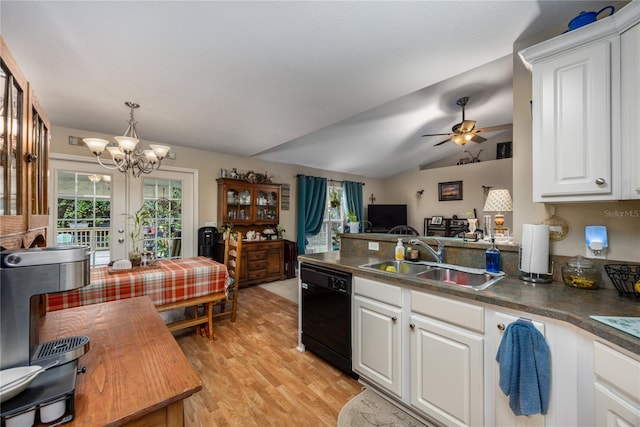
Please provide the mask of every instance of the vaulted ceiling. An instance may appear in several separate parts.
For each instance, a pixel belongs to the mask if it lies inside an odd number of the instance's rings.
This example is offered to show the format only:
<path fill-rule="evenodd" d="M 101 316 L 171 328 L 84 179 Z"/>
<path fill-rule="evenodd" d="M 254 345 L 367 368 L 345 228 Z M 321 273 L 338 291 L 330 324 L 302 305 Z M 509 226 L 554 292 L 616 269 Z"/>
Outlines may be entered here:
<path fill-rule="evenodd" d="M 25 75 L 31 81 L 53 124 L 116 135 L 124 133 L 129 112 L 123 102 L 134 101 L 142 105 L 136 114 L 141 139 L 378 178 L 384 178 L 461 151 L 454 143 L 433 147 L 442 137 L 421 138 L 421 134 L 446 132 L 462 118 L 456 99 L 470 95 L 466 115 L 483 127 L 512 122 L 512 42 L 553 29 L 563 30 L 571 19 L 583 10 L 595 10 L 614 2 L 598 1 L 255 1 L 1 1 L 0 24 L 2 34 Z"/>

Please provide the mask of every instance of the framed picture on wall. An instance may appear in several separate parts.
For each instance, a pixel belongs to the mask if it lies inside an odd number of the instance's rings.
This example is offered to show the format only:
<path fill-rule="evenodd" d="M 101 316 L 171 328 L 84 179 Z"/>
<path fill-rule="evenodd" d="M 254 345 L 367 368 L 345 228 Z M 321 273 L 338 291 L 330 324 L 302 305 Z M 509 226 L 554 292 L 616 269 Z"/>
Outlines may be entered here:
<path fill-rule="evenodd" d="M 444 182 L 438 184 L 438 189 L 439 201 L 463 200 L 462 191 L 462 181 L 453 181 L 451 182 Z"/>
<path fill-rule="evenodd" d="M 510 141 L 508 142 L 499 143 L 496 145 L 497 149 L 497 154 L 496 159 L 502 159 L 511 158 L 512 156 L 512 142 Z"/>

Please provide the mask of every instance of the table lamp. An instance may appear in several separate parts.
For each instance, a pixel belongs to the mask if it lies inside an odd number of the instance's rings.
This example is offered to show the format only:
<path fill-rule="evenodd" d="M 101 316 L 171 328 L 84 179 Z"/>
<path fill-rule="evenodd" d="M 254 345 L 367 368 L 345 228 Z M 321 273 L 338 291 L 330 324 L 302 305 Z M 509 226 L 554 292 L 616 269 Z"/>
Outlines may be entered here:
<path fill-rule="evenodd" d="M 513 208 L 512 199 L 508 190 L 506 189 L 491 189 L 488 194 L 483 209 L 484 212 L 496 212 L 494 218 L 495 226 L 496 224 L 495 230 L 499 230 L 503 229 L 504 221 L 505 223 L 503 212 L 511 212 Z"/>

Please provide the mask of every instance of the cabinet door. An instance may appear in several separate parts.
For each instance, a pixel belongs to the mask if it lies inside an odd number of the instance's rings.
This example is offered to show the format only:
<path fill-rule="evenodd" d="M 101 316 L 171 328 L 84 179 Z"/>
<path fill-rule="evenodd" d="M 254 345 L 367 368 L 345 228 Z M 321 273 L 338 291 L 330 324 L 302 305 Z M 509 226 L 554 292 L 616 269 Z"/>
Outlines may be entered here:
<path fill-rule="evenodd" d="M 621 79 L 622 83 L 621 101 L 622 105 L 621 109 L 623 160 L 622 180 L 623 188 L 623 198 L 634 199 L 640 198 L 640 150 L 640 140 L 638 136 L 640 132 L 640 81 L 638 77 L 640 73 L 640 25 L 636 25 L 621 35 Z"/>
<path fill-rule="evenodd" d="M 268 244 L 267 253 L 266 255 L 267 259 L 267 273 L 268 277 L 273 278 L 281 278 L 284 274 L 284 262 L 283 258 L 284 248 L 283 241 L 275 244 Z"/>
<path fill-rule="evenodd" d="M 545 416 L 540 414 L 529 416 L 516 416 L 509 406 L 509 399 L 502 391 L 499 386 L 499 365 L 495 360 L 492 362 L 495 367 L 495 426 L 514 427 L 540 427 L 545 426 Z M 494 316 L 496 336 L 495 343 L 495 353 L 498 349 L 506 327 L 511 323 L 519 319 L 518 317 L 502 313 L 495 312 Z M 544 336 L 545 332 L 544 323 L 533 321 L 535 326 Z"/>
<path fill-rule="evenodd" d="M 401 362 L 402 345 L 400 324 L 402 324 L 402 309 L 356 295 L 354 299 L 354 307 L 353 320 L 354 324 L 353 367 L 355 372 L 398 397 L 402 397 Z"/>
<path fill-rule="evenodd" d="M 613 171 L 618 172 L 620 164 L 619 152 L 611 153 L 615 143 L 619 145 L 619 135 L 613 135 L 612 121 L 617 119 L 619 115 L 612 115 L 612 103 L 619 102 L 619 66 L 613 58 L 619 57 L 619 37 L 615 36 L 581 48 L 542 61 L 533 65 L 533 196 L 535 202 L 554 201 L 605 200 L 620 197 L 620 184 L 613 182 Z"/>
<path fill-rule="evenodd" d="M 449 426 L 478 426 L 484 424 L 483 373 L 483 357 L 484 341 L 483 337 L 423 316 L 411 314 L 411 404 L 430 418 Z"/>
<path fill-rule="evenodd" d="M 33 90 L 29 89 L 29 104 L 30 112 L 28 134 L 28 185 L 29 189 L 28 212 L 28 226 L 29 230 L 47 227 L 49 222 L 48 209 L 48 187 L 49 165 L 50 123 L 39 102 L 33 94 Z"/>
<path fill-rule="evenodd" d="M 623 398 L 608 387 L 600 383 L 595 383 L 595 425 L 616 427 L 621 426 L 640 426 L 640 405 L 629 401 Z"/>
<path fill-rule="evenodd" d="M 2 114 L 0 141 L 0 236 L 9 236 L 1 241 L 1 245 L 6 248 L 18 248 L 22 246 L 22 235 L 27 229 L 27 192 L 26 165 L 24 161 L 27 147 L 27 83 L 10 53 L 3 39 L 0 38 L 2 57 L 1 55 L 0 79 L 2 94 L 0 110 Z"/>

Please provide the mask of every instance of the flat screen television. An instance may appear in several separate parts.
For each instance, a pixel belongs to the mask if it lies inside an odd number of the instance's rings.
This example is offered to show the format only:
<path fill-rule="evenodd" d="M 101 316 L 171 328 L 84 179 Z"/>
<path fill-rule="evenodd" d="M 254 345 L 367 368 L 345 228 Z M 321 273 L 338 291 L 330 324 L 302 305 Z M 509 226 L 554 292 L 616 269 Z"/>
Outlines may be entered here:
<path fill-rule="evenodd" d="M 368 221 L 371 222 L 372 231 L 387 231 L 397 225 L 407 225 L 407 204 L 368 204 Z"/>

